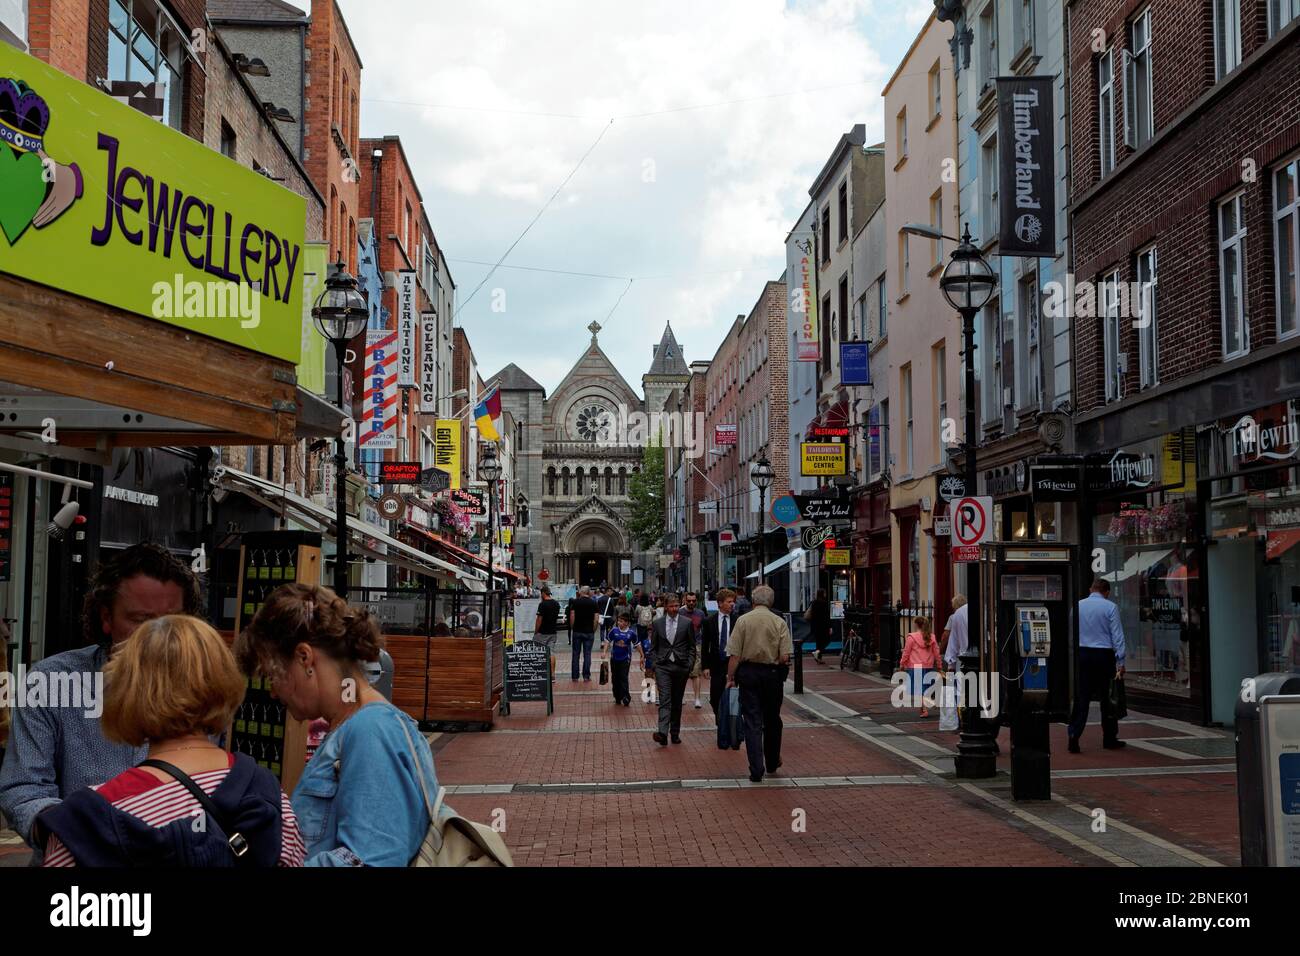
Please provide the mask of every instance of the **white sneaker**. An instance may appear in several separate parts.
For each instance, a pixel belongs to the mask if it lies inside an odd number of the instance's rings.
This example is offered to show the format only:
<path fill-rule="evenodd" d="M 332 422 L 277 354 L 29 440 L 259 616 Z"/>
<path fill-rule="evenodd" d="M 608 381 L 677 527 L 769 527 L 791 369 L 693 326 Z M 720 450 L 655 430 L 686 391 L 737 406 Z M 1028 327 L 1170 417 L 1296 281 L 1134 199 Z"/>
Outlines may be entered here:
<path fill-rule="evenodd" d="M 700 699 L 696 698 L 694 701 L 694 706 L 697 710 L 702 708 L 702 704 Z"/>

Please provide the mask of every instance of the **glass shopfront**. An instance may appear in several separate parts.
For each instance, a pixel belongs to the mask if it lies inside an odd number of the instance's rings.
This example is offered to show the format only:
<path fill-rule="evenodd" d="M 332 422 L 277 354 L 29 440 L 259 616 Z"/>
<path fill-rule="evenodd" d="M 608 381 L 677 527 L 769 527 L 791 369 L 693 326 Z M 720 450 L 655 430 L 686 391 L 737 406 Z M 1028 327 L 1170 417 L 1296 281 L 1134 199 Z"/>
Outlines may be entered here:
<path fill-rule="evenodd" d="M 1300 670 L 1300 534 L 1300 401 L 1292 400 L 1263 408 L 1252 414 L 1201 428 L 1200 438 L 1202 466 L 1208 474 L 1208 545 L 1212 719 L 1230 723 L 1241 680 L 1264 672 Z"/>
<path fill-rule="evenodd" d="M 1162 700 L 1191 716 L 1203 701 L 1203 588 L 1201 542 L 1193 432 L 1183 431 L 1132 447 L 1093 457 L 1088 466 L 1092 542 L 1091 569 L 1111 583 L 1110 599 L 1117 604 L 1126 641 L 1126 681 L 1131 694 L 1150 695 L 1157 711 Z"/>

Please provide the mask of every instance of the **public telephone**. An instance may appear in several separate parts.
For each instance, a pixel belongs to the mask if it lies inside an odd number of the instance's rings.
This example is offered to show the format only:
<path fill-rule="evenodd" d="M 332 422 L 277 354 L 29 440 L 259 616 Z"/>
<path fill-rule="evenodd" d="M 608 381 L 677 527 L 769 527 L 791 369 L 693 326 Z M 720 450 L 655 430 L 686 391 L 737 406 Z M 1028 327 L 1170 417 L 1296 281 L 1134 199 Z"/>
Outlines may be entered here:
<path fill-rule="evenodd" d="M 1051 654 L 1051 623 L 1048 608 L 1043 605 L 1029 605 L 1017 604 L 1016 609 L 1018 628 L 1018 647 L 1021 660 L 1021 683 L 1022 697 L 1026 703 L 1042 704 L 1046 702 L 1048 691 L 1048 661 Z"/>

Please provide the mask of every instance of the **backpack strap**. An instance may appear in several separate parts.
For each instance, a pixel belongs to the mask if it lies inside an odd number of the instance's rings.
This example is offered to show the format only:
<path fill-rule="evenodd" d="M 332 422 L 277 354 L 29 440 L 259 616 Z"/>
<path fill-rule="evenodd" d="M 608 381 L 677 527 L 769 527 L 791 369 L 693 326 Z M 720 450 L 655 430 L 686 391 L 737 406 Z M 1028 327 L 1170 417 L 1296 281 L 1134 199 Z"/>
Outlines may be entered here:
<path fill-rule="evenodd" d="M 244 860 L 250 847 L 247 839 L 240 833 L 232 830 L 215 804 L 204 790 L 183 771 L 169 762 L 156 759 L 147 759 L 137 765 L 141 767 L 152 767 L 163 771 L 171 776 L 184 786 L 198 802 L 210 818 L 215 821 L 227 838 L 227 844 L 235 857 L 237 864 L 251 862 L 251 858 Z"/>

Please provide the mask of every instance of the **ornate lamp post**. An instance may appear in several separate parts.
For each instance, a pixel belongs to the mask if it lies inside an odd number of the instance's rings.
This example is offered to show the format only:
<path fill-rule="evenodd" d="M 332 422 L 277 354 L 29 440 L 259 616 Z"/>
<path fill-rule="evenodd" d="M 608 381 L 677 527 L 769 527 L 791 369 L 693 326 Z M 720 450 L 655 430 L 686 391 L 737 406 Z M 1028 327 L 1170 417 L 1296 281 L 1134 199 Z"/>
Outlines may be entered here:
<path fill-rule="evenodd" d="M 365 298 L 358 288 L 356 280 L 347 272 L 344 263 L 340 261 L 334 265 L 322 292 L 312 308 L 312 315 L 317 328 L 334 347 L 338 368 L 336 387 L 336 404 L 346 416 L 351 417 L 351 408 L 344 405 L 344 370 L 347 345 L 366 328 L 369 312 Z M 348 590 L 348 539 L 346 489 L 347 461 L 342 433 L 335 438 L 336 505 L 336 549 L 334 589 L 339 596 L 346 599 Z"/>
<path fill-rule="evenodd" d="M 759 572 L 759 578 L 760 584 L 765 583 L 766 550 L 765 546 L 766 522 L 766 496 L 775 476 L 775 471 L 764 454 L 751 468 L 751 481 L 758 488 L 760 496 Z"/>
<path fill-rule="evenodd" d="M 489 528 L 488 567 L 486 620 L 488 629 L 494 630 L 497 622 L 494 612 L 494 595 L 495 583 L 493 565 L 493 556 L 496 538 L 496 484 L 502 473 L 502 467 L 498 458 L 496 444 L 492 442 L 485 442 L 480 445 L 480 455 L 478 465 L 478 478 L 488 484 L 489 500 Z"/>
<path fill-rule="evenodd" d="M 939 282 L 942 293 L 950 305 L 961 314 L 963 324 L 965 373 L 965 431 L 963 447 L 966 495 L 975 495 L 977 488 L 976 442 L 977 430 L 975 403 L 975 318 L 990 299 L 997 284 L 997 276 L 974 244 L 967 223 L 963 236 Z M 970 575 L 967 584 L 968 632 L 973 638 L 960 660 L 966 691 L 961 735 L 956 760 L 956 776 L 963 778 L 993 777 L 996 772 L 996 741 L 978 712 L 978 694 L 970 692 L 977 687 L 980 654 L 976 641 L 982 643 L 983 632 L 980 608 L 980 585 L 977 572 Z"/>

